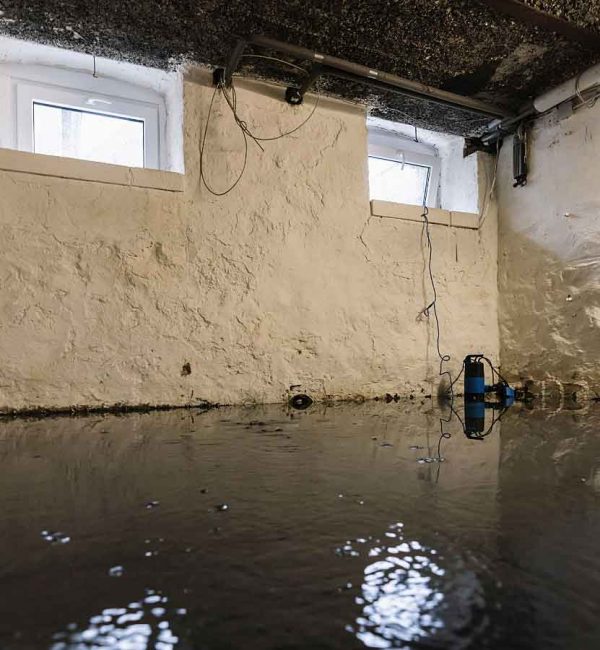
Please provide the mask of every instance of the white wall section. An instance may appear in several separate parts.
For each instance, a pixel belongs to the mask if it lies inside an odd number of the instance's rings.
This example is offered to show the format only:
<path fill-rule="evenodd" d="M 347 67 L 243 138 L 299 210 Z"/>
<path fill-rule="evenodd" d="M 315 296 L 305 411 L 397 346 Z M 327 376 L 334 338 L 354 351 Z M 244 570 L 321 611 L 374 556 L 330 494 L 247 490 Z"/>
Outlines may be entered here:
<path fill-rule="evenodd" d="M 580 388 L 598 391 L 600 386 L 600 237 L 600 198 L 598 176 L 598 143 L 600 139 L 600 106 L 581 110 L 562 122 L 549 115 L 537 122 L 531 135 L 529 183 L 525 188 L 512 188 L 512 147 L 509 139 L 501 151 L 499 183 L 500 225 L 500 254 L 499 258 L 500 314 L 503 366 L 513 377 L 554 380 L 559 390 L 577 392 Z"/>

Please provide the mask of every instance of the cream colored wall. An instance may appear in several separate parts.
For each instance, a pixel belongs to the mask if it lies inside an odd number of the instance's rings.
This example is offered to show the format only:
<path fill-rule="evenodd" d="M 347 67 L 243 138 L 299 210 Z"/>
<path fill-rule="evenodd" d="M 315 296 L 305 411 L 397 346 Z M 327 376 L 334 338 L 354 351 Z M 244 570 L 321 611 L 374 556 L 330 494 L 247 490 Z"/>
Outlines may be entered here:
<path fill-rule="evenodd" d="M 500 315 L 503 368 L 513 376 L 539 380 L 535 390 L 557 398 L 577 392 L 580 398 L 595 395 L 588 389 L 600 391 L 600 215 L 600 189 L 598 171 L 598 143 L 600 139 L 600 105 L 592 109 L 583 109 L 564 121 L 549 117 L 537 122 L 531 136 L 529 184 L 524 188 L 512 188 L 512 142 L 507 141 L 501 152 L 499 183 L 500 223 Z"/>
<path fill-rule="evenodd" d="M 0 407 L 7 409 L 124 404 L 193 404 L 200 400 L 224 403 L 280 401 L 292 385 L 319 398 L 418 392 L 425 394 L 434 391 L 438 369 L 434 324 L 417 316 L 432 297 L 425 273 L 424 239 L 420 223 L 369 217 L 365 115 L 359 108 L 324 100 L 306 127 L 286 139 L 264 143 L 264 154 L 250 141 L 247 171 L 237 188 L 225 197 L 212 197 L 199 184 L 199 142 L 213 88 L 185 83 L 186 174 L 183 193 L 0 171 L 0 360 Z M 438 285 L 443 351 L 453 355 L 451 366 L 458 371 L 463 356 L 471 351 L 498 355 L 496 217 L 493 205 L 481 231 L 432 225 L 435 275 Z M 273 134 L 299 121 L 297 110 L 281 101 L 282 89 L 239 82 L 238 111 L 258 133 Z M 217 100 L 209 134 L 206 173 L 214 185 L 225 186 L 242 164 L 241 136 L 223 102 Z M 190 375 L 181 375 L 185 363 L 191 366 Z M 311 109 L 308 99 L 301 114 Z"/>

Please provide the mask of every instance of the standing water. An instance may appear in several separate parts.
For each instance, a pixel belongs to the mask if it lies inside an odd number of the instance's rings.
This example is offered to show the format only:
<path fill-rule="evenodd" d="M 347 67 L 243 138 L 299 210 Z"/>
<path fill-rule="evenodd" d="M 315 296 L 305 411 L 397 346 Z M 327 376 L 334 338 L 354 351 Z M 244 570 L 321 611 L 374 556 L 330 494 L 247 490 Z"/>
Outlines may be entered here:
<path fill-rule="evenodd" d="M 467 440 L 456 418 L 442 430 L 453 435 L 440 438 L 439 414 L 421 407 L 374 403 L 290 411 L 280 407 L 166 412 L 120 416 L 0 421 L 0 646 L 1 650 L 114 648 L 125 649 L 253 650 L 387 648 L 599 649 L 600 645 L 600 411 L 551 413 L 514 407 L 484 440 Z"/>

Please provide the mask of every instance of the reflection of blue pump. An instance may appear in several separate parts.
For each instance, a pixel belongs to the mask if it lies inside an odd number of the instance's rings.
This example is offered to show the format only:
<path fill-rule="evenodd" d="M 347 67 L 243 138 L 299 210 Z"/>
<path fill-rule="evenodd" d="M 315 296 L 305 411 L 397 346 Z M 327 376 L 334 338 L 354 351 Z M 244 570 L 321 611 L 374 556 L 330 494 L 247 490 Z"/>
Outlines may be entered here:
<path fill-rule="evenodd" d="M 465 419 L 464 426 L 466 437 L 478 439 L 485 437 L 508 408 L 513 405 L 517 397 L 516 392 L 499 373 L 485 356 L 479 355 L 468 355 L 464 361 L 464 399 Z M 498 418 L 494 416 L 491 427 L 485 434 L 485 416 L 486 408 L 501 412 Z M 490 385 L 485 384 L 485 368 L 484 361 L 488 363 L 492 372 L 492 381 L 498 375 L 498 381 Z M 487 401 L 486 396 L 493 394 L 497 397 L 495 401 Z"/>

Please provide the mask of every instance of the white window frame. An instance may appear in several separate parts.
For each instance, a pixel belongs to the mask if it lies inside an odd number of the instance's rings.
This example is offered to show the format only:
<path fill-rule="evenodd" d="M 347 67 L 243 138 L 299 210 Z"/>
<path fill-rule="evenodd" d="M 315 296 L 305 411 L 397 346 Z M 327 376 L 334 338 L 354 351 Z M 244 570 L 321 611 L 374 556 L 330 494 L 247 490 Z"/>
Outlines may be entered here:
<path fill-rule="evenodd" d="M 435 147 L 424 143 L 417 142 L 405 136 L 380 129 L 369 129 L 368 136 L 368 156 L 396 162 L 428 167 L 429 173 L 425 203 L 427 207 L 434 208 L 439 207 L 439 191 L 441 171 L 441 160 Z"/>
<path fill-rule="evenodd" d="M 3 146 L 34 153 L 34 125 L 33 120 L 34 102 L 104 115 L 138 120 L 144 122 L 144 168 L 165 169 L 167 162 L 165 158 L 164 135 L 166 128 L 166 112 L 163 98 L 152 90 L 112 79 L 94 77 L 90 74 L 41 66 L 14 64 L 0 64 L 0 89 L 5 89 L 0 100 L 0 114 L 10 116 L 5 120 L 1 120 L 0 141 Z"/>

